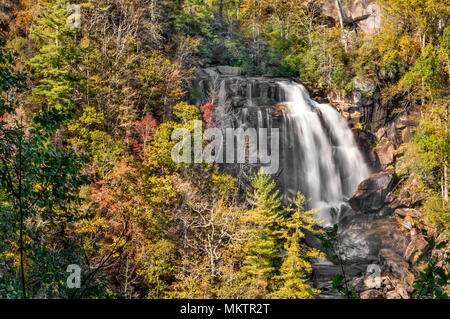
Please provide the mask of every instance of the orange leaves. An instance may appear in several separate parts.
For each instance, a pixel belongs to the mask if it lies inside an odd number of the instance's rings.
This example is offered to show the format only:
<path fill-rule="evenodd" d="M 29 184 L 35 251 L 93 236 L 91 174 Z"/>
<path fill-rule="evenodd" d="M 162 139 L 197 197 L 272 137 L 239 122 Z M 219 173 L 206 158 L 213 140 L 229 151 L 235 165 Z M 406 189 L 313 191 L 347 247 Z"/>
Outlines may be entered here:
<path fill-rule="evenodd" d="M 91 205 L 106 215 L 113 215 L 117 213 L 120 215 L 125 214 L 137 203 L 141 202 L 141 198 L 133 190 L 139 185 L 136 185 L 137 179 L 137 172 L 136 168 L 125 160 L 124 160 L 117 164 L 112 173 L 106 176 L 104 180 L 97 182 L 94 186 L 95 188 L 92 192 L 92 198 Z"/>
<path fill-rule="evenodd" d="M 133 145 L 133 149 L 137 154 L 138 156 L 142 156 L 144 150 L 153 137 L 153 132 L 157 127 L 157 121 L 150 113 L 146 113 L 144 117 L 140 121 L 136 122 L 134 127 L 135 135 L 135 141 Z"/>
<path fill-rule="evenodd" d="M 40 8 L 48 0 L 21 0 L 20 3 L 21 10 L 17 11 L 15 20 L 15 24 L 12 26 L 11 31 L 16 34 L 21 33 L 26 33 L 32 22 L 33 18 L 38 17 Z"/>
<path fill-rule="evenodd" d="M 203 119 L 205 120 L 206 124 L 206 128 L 209 128 L 217 126 L 220 123 L 216 121 L 214 121 L 214 117 L 213 112 L 215 110 L 215 106 L 213 104 L 209 103 L 206 104 L 200 107 L 200 109 L 203 114 Z"/>

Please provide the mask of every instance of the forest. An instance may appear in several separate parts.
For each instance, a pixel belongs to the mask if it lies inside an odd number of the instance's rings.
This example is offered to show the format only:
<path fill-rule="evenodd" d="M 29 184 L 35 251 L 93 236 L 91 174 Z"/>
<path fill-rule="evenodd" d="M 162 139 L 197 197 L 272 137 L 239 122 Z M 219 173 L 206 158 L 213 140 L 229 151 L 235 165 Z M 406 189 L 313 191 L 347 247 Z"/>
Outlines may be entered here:
<path fill-rule="evenodd" d="M 315 284 L 314 265 L 320 260 L 335 264 L 340 273 L 329 280 L 341 296 L 352 298 L 397 298 L 433 299 L 448 298 L 450 274 L 450 207 L 448 195 L 449 138 L 450 8 L 449 1 L 415 0 L 371 0 L 381 12 L 375 30 L 361 27 L 373 13 L 350 15 L 350 4 L 364 1 L 273 0 L 1 0 L 0 9 L 0 299 L 52 298 L 71 299 L 241 299 L 311 299 L 321 295 L 323 288 Z M 300 187 L 287 199 L 276 178 L 255 166 L 236 173 L 218 163 L 175 163 L 170 155 L 177 142 L 171 138 L 175 129 L 193 129 L 195 120 L 204 122 L 203 130 L 218 126 L 219 92 L 211 88 L 199 100 L 194 85 L 200 70 L 230 66 L 243 78 L 286 78 L 303 84 L 315 99 L 333 97 L 346 104 L 358 89 L 362 100 L 378 100 L 386 121 L 378 125 L 374 119 L 349 123 L 354 136 L 372 136 L 367 149 L 381 158 L 378 171 L 394 174 L 397 186 L 388 192 L 400 202 L 405 194 L 416 200 L 393 207 L 395 200 L 385 201 L 379 209 L 391 208 L 389 215 L 398 231 L 404 231 L 412 252 L 396 263 L 407 268 L 392 287 L 383 291 L 385 277 L 393 278 L 383 266 L 383 286 L 358 288 L 358 281 L 347 278 L 354 268 L 345 265 L 347 250 L 339 248 L 340 227 L 323 227 Z M 413 126 L 410 138 L 394 145 L 385 166 L 381 151 L 389 137 L 389 122 L 401 118 Z M 80 277 L 69 285 L 70 268 L 79 271 Z"/>

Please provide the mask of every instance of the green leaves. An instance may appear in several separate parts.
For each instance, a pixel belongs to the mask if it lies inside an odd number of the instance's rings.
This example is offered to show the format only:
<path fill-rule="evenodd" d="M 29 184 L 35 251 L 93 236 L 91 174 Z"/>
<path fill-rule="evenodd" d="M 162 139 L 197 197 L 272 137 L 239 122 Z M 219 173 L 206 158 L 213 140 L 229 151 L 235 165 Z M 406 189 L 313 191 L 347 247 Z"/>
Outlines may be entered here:
<path fill-rule="evenodd" d="M 447 257 L 446 259 L 440 262 L 435 258 L 430 259 L 425 269 L 419 272 L 419 276 L 413 284 L 415 290 L 412 295 L 412 299 L 449 299 L 449 297 L 446 290 L 450 281 L 450 275 L 448 271 L 448 266 L 450 262 L 450 257 Z M 448 245 L 448 241 L 442 241 L 436 245 L 434 237 L 425 238 L 432 249 L 440 250 L 445 249 Z"/>
<path fill-rule="evenodd" d="M 12 250 L 8 253 L 13 256 L 19 249 L 23 298 L 27 290 L 25 286 L 25 265 L 29 269 L 39 269 L 28 279 L 32 284 L 53 287 L 65 284 L 59 279 L 53 278 L 57 260 L 63 257 L 55 247 L 62 245 L 70 251 L 63 262 L 59 262 L 60 268 L 71 263 L 66 259 L 77 255 L 76 249 L 69 249 L 70 239 L 66 238 L 64 230 L 69 223 L 82 217 L 78 212 L 75 205 L 79 200 L 79 188 L 89 182 L 89 177 L 81 172 L 86 162 L 86 157 L 64 149 L 59 129 L 69 116 L 59 108 L 52 108 L 48 111 L 40 111 L 32 119 L 31 123 L 26 123 L 22 115 L 16 111 L 18 107 L 16 101 L 7 98 L 11 92 L 17 92 L 25 87 L 22 82 L 25 77 L 14 71 L 11 56 L 0 46 L 0 60 L 6 63 L 0 67 L 0 81 L 2 90 L 0 97 L 0 193 L 5 195 L 5 199 L 0 202 L 1 206 L 9 206 L 7 219 L 10 224 L 8 238 L 16 238 L 15 233 L 19 233 L 19 244 L 10 242 L 8 246 L 1 248 Z M 40 252 L 47 252 L 48 259 L 40 259 Z M 33 292 L 33 287 L 29 287 L 28 291 Z M 29 226 L 25 228 L 25 220 Z"/>

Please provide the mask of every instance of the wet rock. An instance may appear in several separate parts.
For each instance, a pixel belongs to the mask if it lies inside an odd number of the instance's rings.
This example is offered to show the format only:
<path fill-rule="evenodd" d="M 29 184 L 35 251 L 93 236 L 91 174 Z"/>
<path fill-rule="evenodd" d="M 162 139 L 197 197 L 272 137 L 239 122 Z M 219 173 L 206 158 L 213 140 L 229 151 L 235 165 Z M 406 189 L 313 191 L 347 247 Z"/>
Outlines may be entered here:
<path fill-rule="evenodd" d="M 364 156 L 366 161 L 373 170 L 373 171 L 377 171 L 381 170 L 380 160 L 379 159 L 375 149 L 373 146 L 377 144 L 377 140 L 376 136 L 364 130 L 356 129 L 352 129 L 357 142 L 359 148 L 362 152 Z"/>
<path fill-rule="evenodd" d="M 380 210 L 387 204 L 385 200 L 386 197 L 395 185 L 397 179 L 395 174 L 388 172 L 379 172 L 381 173 L 374 174 L 359 184 L 355 193 L 354 197 L 349 200 L 350 205 L 354 210 L 366 213 L 372 213 Z"/>
<path fill-rule="evenodd" d="M 379 253 L 381 249 L 386 248 L 390 249 L 402 256 L 411 239 L 398 229 L 396 218 L 392 216 L 385 217 L 381 217 L 377 214 L 358 214 L 345 217 L 339 224 L 340 233 L 339 234 L 339 246 L 344 253 L 346 260 L 353 263 L 360 262 L 364 262 L 368 264 L 378 263 L 379 259 Z"/>
<path fill-rule="evenodd" d="M 382 294 L 380 291 L 373 289 L 369 290 L 367 290 L 362 292 L 360 295 L 360 299 L 380 299 L 382 298 Z"/>

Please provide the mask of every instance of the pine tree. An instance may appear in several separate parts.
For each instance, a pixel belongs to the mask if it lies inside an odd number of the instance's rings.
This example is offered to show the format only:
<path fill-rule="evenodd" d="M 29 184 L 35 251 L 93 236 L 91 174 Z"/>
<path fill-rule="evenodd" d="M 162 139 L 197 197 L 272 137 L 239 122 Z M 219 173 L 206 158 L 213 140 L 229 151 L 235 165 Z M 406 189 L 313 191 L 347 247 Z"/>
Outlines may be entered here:
<path fill-rule="evenodd" d="M 286 240 L 284 247 L 286 255 L 280 268 L 280 274 L 277 279 L 279 285 L 273 295 L 274 297 L 279 298 L 306 299 L 313 298 L 313 295 L 321 292 L 312 288 L 307 282 L 307 276 L 312 270 L 311 265 L 307 259 L 319 258 L 323 257 L 319 250 L 307 246 L 303 241 L 305 237 L 304 230 L 314 233 L 319 233 L 315 228 L 317 222 L 313 217 L 314 211 L 303 211 L 305 202 L 305 197 L 299 192 L 296 198 L 291 201 L 291 205 L 286 210 L 290 216 L 285 223 L 285 232 L 284 236 Z"/>
<path fill-rule="evenodd" d="M 30 38 L 36 41 L 38 53 L 32 58 L 28 62 L 33 68 L 36 85 L 33 89 L 32 93 L 47 110 L 54 109 L 67 111 L 74 105 L 72 95 L 77 82 L 80 80 L 80 75 L 75 69 L 76 65 L 81 59 L 81 50 L 76 41 L 77 30 L 70 27 L 67 23 L 69 15 L 68 9 L 69 1 L 65 0 L 49 0 L 42 8 L 41 14 L 39 15 L 31 29 Z"/>
<path fill-rule="evenodd" d="M 247 212 L 245 218 L 249 226 L 253 231 L 252 237 L 244 244 L 242 252 L 244 256 L 242 271 L 244 276 L 250 283 L 251 288 L 249 292 L 251 296 L 262 297 L 267 294 L 272 279 L 279 265 L 282 245 L 282 227 L 283 219 L 281 207 L 281 198 L 274 182 L 270 180 L 270 177 L 261 170 L 251 180 L 253 191 L 248 198 L 248 202 L 253 208 Z"/>

